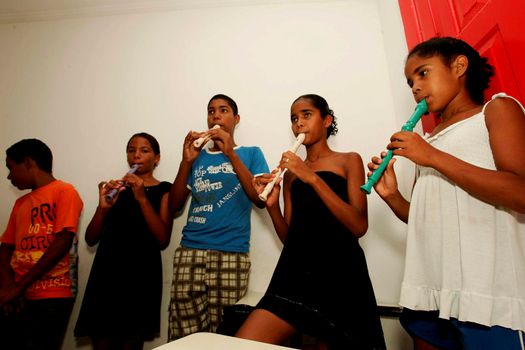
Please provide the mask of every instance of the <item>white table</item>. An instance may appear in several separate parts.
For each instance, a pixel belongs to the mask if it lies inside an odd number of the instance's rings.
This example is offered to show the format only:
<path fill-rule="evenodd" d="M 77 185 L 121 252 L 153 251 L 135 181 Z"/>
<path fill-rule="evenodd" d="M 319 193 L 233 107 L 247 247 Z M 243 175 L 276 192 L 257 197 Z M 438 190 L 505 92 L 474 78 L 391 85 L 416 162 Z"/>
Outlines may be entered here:
<path fill-rule="evenodd" d="M 286 349 L 290 350 L 291 348 L 269 344 L 238 338 L 213 333 L 199 332 L 187 336 L 153 349 L 154 350 L 286 350 Z"/>

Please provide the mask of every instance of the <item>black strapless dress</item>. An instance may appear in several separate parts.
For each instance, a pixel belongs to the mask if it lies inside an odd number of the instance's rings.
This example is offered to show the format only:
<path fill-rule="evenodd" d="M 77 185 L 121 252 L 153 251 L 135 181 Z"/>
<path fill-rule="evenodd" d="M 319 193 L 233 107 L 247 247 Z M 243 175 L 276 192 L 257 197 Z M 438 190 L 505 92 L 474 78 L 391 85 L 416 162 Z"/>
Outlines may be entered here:
<path fill-rule="evenodd" d="M 363 251 L 354 235 L 333 216 L 312 187 L 297 179 L 291 184 L 292 218 L 286 242 L 268 288 L 257 307 L 268 310 L 289 323 L 301 332 L 317 337 L 326 343 L 332 349 L 386 349 L 376 302 Z M 348 203 L 347 180 L 333 172 L 319 172 L 317 173 L 340 198 Z"/>

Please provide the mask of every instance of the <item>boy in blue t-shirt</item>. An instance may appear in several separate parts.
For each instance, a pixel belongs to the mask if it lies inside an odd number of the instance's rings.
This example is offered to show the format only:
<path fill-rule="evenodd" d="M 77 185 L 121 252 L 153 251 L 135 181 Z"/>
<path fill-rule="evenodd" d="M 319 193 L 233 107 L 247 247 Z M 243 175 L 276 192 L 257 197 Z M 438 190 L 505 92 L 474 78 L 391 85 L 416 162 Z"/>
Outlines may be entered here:
<path fill-rule="evenodd" d="M 250 229 L 250 218 L 252 202 L 260 208 L 265 207 L 251 183 L 253 177 L 270 171 L 259 147 L 245 147 L 237 146 L 234 141 L 234 130 L 240 119 L 235 101 L 226 95 L 214 95 L 208 103 L 208 126 L 210 130 L 204 133 L 189 132 L 184 140 L 182 161 L 170 192 L 169 203 L 172 214 L 181 210 L 191 192 L 191 201 L 186 225 L 183 230 L 181 244 L 175 251 L 169 322 L 168 340 L 171 341 L 199 331 L 215 331 L 221 321 L 224 307 L 234 304 L 246 293 L 250 268 L 249 251 Z M 213 147 L 203 149 L 194 146 L 194 141 L 202 136 L 213 141 Z"/>

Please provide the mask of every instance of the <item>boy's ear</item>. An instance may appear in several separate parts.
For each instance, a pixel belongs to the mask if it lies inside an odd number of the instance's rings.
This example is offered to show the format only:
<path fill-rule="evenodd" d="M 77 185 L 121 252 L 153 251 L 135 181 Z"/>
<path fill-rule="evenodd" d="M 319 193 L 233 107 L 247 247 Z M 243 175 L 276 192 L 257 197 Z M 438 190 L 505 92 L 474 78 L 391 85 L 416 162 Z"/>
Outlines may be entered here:
<path fill-rule="evenodd" d="M 239 114 L 235 115 L 237 116 L 234 116 L 235 123 L 236 125 L 240 122 L 240 118 L 241 118 Z"/>
<path fill-rule="evenodd" d="M 23 161 L 23 163 L 26 169 L 28 170 L 33 168 L 38 166 L 37 165 L 33 158 L 27 157 L 25 157 Z"/>
<path fill-rule="evenodd" d="M 458 55 L 452 64 L 452 68 L 454 73 L 459 77 L 465 74 L 467 70 L 469 62 L 467 57 L 463 55 Z"/>

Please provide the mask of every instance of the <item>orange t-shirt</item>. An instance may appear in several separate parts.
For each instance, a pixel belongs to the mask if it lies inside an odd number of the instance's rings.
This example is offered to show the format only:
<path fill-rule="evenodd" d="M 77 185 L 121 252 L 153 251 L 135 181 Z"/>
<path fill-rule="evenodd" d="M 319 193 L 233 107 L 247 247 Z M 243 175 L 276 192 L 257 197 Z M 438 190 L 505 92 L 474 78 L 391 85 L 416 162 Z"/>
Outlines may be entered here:
<path fill-rule="evenodd" d="M 45 252 L 57 233 L 65 230 L 76 234 L 80 215 L 83 207 L 82 201 L 78 193 L 72 185 L 56 180 L 48 184 L 22 196 L 15 203 L 6 229 L 0 240 L 1 242 L 14 245 L 15 249 L 10 262 L 15 274 L 17 281 L 34 266 Z M 73 290 L 75 282 L 72 277 L 70 262 L 70 255 L 66 254 L 64 258 L 42 278 L 34 282 L 26 291 L 25 296 L 30 299 L 74 297 Z"/>

